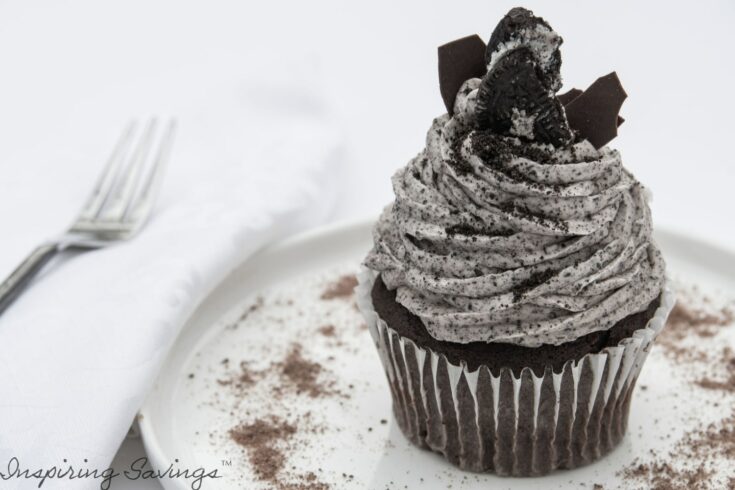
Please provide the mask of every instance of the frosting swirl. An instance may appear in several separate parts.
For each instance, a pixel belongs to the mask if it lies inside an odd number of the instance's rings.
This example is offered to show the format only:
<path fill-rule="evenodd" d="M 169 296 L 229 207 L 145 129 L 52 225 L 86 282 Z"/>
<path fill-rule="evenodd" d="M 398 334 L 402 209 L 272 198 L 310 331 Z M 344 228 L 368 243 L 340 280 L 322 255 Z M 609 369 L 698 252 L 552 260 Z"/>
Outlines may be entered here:
<path fill-rule="evenodd" d="M 393 176 L 394 203 L 385 209 L 374 231 L 374 245 L 364 264 L 380 273 L 389 289 L 397 289 L 397 301 L 422 319 L 429 333 L 438 340 L 465 343 L 477 341 L 511 343 L 531 347 L 568 342 L 594 331 L 607 329 L 628 315 L 644 310 L 660 293 L 664 278 L 664 262 L 651 237 L 651 218 L 644 187 L 623 167 L 618 151 L 605 147 L 597 149 L 585 140 L 560 147 L 534 142 L 521 113 L 513 123 L 511 134 L 499 134 L 477 125 L 477 98 L 481 79 L 468 79 L 458 93 L 452 118 L 446 114 L 435 119 L 427 135 L 426 148 Z"/>

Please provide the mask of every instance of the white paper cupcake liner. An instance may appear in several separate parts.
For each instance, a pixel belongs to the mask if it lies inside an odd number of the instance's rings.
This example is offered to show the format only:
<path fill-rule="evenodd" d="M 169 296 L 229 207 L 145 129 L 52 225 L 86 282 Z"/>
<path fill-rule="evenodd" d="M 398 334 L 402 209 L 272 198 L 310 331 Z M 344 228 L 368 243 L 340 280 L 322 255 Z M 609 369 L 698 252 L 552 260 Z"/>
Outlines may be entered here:
<path fill-rule="evenodd" d="M 660 305 L 646 326 L 614 346 L 566 363 L 558 374 L 549 367 L 539 377 L 529 368 L 523 368 L 518 377 L 508 368 L 501 369 L 496 377 L 486 365 L 470 371 L 465 363 L 453 364 L 442 354 L 418 346 L 389 327 L 378 315 L 372 305 L 371 292 L 377 273 L 365 268 L 359 273 L 356 294 L 358 306 L 365 317 L 385 370 L 393 399 L 394 414 L 404 434 L 415 444 L 442 454 L 451 462 L 467 470 L 518 476 L 541 475 L 559 468 L 573 468 L 590 463 L 614 448 L 625 434 L 633 388 L 653 341 L 663 327 L 676 299 L 667 282 L 662 292 Z"/>

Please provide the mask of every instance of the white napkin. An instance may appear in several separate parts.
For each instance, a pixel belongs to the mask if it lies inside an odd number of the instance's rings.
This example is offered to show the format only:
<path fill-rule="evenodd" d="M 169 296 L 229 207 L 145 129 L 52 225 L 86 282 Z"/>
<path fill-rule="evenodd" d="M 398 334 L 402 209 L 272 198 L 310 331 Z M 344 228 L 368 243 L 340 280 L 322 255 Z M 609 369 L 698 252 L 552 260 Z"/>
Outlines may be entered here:
<path fill-rule="evenodd" d="M 235 266 L 264 244 L 325 220 L 332 206 L 339 172 L 340 137 L 308 85 L 273 80 L 251 83 L 211 84 L 178 109 L 179 128 L 160 197 L 150 221 L 138 237 L 121 245 L 64 258 L 50 267 L 0 318 L 0 473 L 7 473 L 7 461 L 17 457 L 21 467 L 32 471 L 70 464 L 77 468 L 107 468 L 134 418 L 182 324 L 201 299 Z M 5 155 L 0 164 L 0 222 L 4 228 L 0 243 L 0 275 L 5 277 L 37 241 L 67 224 L 86 196 L 108 154 L 99 148 L 111 148 L 124 122 L 118 125 L 77 127 L 80 137 L 75 143 L 67 142 L 61 157 L 53 157 L 55 148 Z M 48 480 L 42 488 L 100 488 L 98 479 L 79 480 Z M 37 479 L 0 481 L 0 488 L 37 488 Z M 95 152 L 86 152 L 83 144 L 92 134 Z"/>

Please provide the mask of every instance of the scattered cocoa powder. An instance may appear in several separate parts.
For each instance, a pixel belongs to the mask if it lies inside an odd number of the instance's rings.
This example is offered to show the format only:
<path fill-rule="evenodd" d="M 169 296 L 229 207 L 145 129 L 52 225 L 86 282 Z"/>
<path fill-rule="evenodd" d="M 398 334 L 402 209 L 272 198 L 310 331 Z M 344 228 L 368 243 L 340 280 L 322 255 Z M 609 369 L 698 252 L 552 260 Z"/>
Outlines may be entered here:
<path fill-rule="evenodd" d="M 302 477 L 303 481 L 297 482 L 279 482 L 276 490 L 328 490 L 331 488 L 328 484 L 316 481 L 316 475 L 310 472 L 306 476 Z M 312 476 L 315 480 L 309 480 Z"/>
<path fill-rule="evenodd" d="M 712 350 L 702 346 L 698 339 L 710 339 L 735 322 L 735 311 L 732 306 L 716 307 L 712 305 L 712 300 L 698 294 L 696 299 L 691 291 L 686 291 L 684 295 L 686 299 L 678 300 L 668 319 L 665 327 L 657 338 L 656 344 L 668 358 L 676 362 L 702 366 L 713 365 Z M 713 385 L 705 381 L 704 385 Z M 701 306 L 694 306 L 695 302 Z"/>
<path fill-rule="evenodd" d="M 250 368 L 247 363 L 243 361 L 240 364 L 240 373 L 237 379 L 239 383 L 243 386 L 252 386 L 261 377 L 263 373 L 261 371 L 257 371 Z"/>
<path fill-rule="evenodd" d="M 281 448 L 276 447 L 280 442 L 285 441 L 296 432 L 296 427 L 272 415 L 270 419 L 259 419 L 249 424 L 241 424 L 230 430 L 230 438 L 246 450 L 250 463 L 256 476 L 263 481 L 275 482 L 278 474 L 284 466 L 286 459 Z"/>
<path fill-rule="evenodd" d="M 682 453 L 693 459 L 700 459 L 716 456 L 721 456 L 731 461 L 735 458 L 735 413 L 717 423 L 711 424 L 702 429 L 696 429 L 687 433 L 684 437 L 677 445 L 677 449 L 676 453 Z"/>
<path fill-rule="evenodd" d="M 669 316 L 665 327 L 657 339 L 657 345 L 661 346 L 668 357 L 680 362 L 701 362 L 707 360 L 707 353 L 684 344 L 685 339 L 694 337 L 703 338 L 710 338 L 714 336 L 724 327 L 731 325 L 735 320 L 735 313 L 731 307 L 725 307 L 709 310 L 684 304 L 681 300 L 676 303 Z M 705 299 L 702 303 L 709 303 Z"/>
<path fill-rule="evenodd" d="M 228 379 L 218 379 L 217 383 L 222 386 L 231 386 L 236 390 L 241 392 L 254 385 L 259 380 L 260 380 L 266 372 L 251 369 L 246 361 L 242 361 L 240 364 L 240 371 L 233 374 Z M 227 363 L 223 362 L 222 365 L 229 366 L 229 360 Z"/>
<path fill-rule="evenodd" d="M 246 307 L 240 315 L 236 321 L 226 327 L 228 329 L 235 329 L 253 313 L 259 310 L 264 304 L 264 300 L 262 296 L 258 296 L 253 303 Z"/>
<path fill-rule="evenodd" d="M 233 428 L 229 432 L 230 438 L 244 449 L 254 473 L 259 480 L 269 483 L 275 490 L 330 490 L 330 485 L 319 481 L 317 475 L 312 472 L 308 472 L 304 474 L 294 474 L 286 467 L 288 460 L 288 455 L 294 448 L 292 441 L 293 436 L 297 433 L 297 425 L 283 420 L 276 416 L 272 415 L 267 418 L 261 418 L 247 424 L 243 423 Z"/>
<path fill-rule="evenodd" d="M 628 482 L 637 482 L 646 484 L 646 488 L 653 490 L 709 490 L 709 480 L 711 473 L 701 463 L 690 469 L 675 469 L 667 462 L 639 463 L 636 462 L 621 473 Z"/>
<path fill-rule="evenodd" d="M 319 377 L 323 369 L 321 364 L 305 359 L 302 354 L 302 346 L 298 343 L 294 343 L 283 361 L 274 365 L 280 369 L 281 378 L 284 383 L 294 386 L 298 394 L 305 393 L 314 398 L 322 396 L 330 392 L 329 387 L 324 384 L 319 382 Z"/>
<path fill-rule="evenodd" d="M 251 300 L 242 307 L 226 330 L 234 330 L 243 324 L 262 323 L 277 328 L 294 318 L 301 323 L 304 317 L 314 317 L 318 323 L 310 323 L 312 335 L 305 338 L 302 332 L 270 344 L 248 347 L 247 352 L 254 356 L 238 364 L 237 354 L 217 358 L 213 366 L 208 366 L 209 380 L 213 385 L 226 387 L 215 391 L 205 404 L 216 408 L 240 423 L 226 431 L 211 430 L 207 433 L 211 444 L 218 446 L 226 439 L 230 450 L 241 449 L 250 477 L 258 480 L 264 488 L 279 490 L 329 490 L 333 484 L 321 480 L 337 476 L 320 468 L 297 468 L 301 450 L 312 453 L 316 444 L 324 444 L 324 451 L 335 450 L 332 441 L 315 436 L 327 434 L 331 427 L 323 421 L 323 414 L 308 410 L 312 398 L 337 397 L 348 399 L 355 386 L 345 382 L 344 392 L 335 372 L 331 369 L 335 355 L 319 355 L 323 349 L 352 348 L 359 336 L 353 334 L 367 328 L 359 317 L 353 318 L 354 288 L 358 282 L 354 274 L 335 275 L 328 281 L 313 284 L 315 295 L 326 301 L 316 305 L 320 311 L 317 317 L 301 300 L 308 301 L 298 290 L 297 296 L 266 293 Z M 312 355 L 311 344 L 317 348 Z"/>
<path fill-rule="evenodd" d="M 329 300 L 337 298 L 347 298 L 353 295 L 354 289 L 358 283 L 356 276 L 353 274 L 345 275 L 341 277 L 336 281 L 328 286 L 321 295 L 321 300 Z"/>
<path fill-rule="evenodd" d="M 264 302 L 264 297 L 258 296 L 253 304 L 250 305 L 240 316 L 238 321 L 244 321 L 249 315 L 258 310 L 263 306 Z"/>
<path fill-rule="evenodd" d="M 319 363 L 306 359 L 303 354 L 303 346 L 299 343 L 293 343 L 284 358 L 280 361 L 271 363 L 270 369 L 258 370 L 251 369 L 246 361 L 240 362 L 240 371 L 231 374 L 228 378 L 215 380 L 219 385 L 232 387 L 236 392 L 242 393 L 263 379 L 270 373 L 275 373 L 278 377 L 278 382 L 273 388 L 274 394 L 279 397 L 285 394 L 289 389 L 293 389 L 298 395 L 305 394 L 312 398 L 336 395 L 348 398 L 350 397 L 337 389 L 335 380 L 324 376 L 328 371 Z M 336 334 L 333 326 L 327 326 L 327 334 L 332 335 Z"/>
<path fill-rule="evenodd" d="M 714 350 L 707 342 L 735 322 L 735 314 L 731 306 L 715 307 L 711 299 L 702 296 L 695 302 L 700 305 L 696 307 L 684 301 L 677 302 L 656 342 L 666 356 L 677 364 L 685 364 L 692 386 L 707 390 L 717 390 L 725 396 L 735 393 L 735 352 L 728 346 Z M 666 456 L 654 454 L 651 461 L 645 462 L 636 461 L 620 473 L 626 482 L 643 484 L 654 490 L 704 490 L 726 488 L 722 478 L 726 478 L 730 488 L 735 488 L 735 475 L 722 475 L 723 468 L 715 464 L 717 458 L 735 460 L 735 414 L 704 427 L 700 426 L 686 432 Z"/>
<path fill-rule="evenodd" d="M 669 458 L 674 461 L 698 461 L 699 463 L 695 470 L 688 470 L 680 471 L 679 475 L 685 475 L 689 477 L 680 488 L 685 489 L 711 489 L 724 488 L 719 481 L 715 481 L 713 477 L 713 467 L 708 465 L 714 456 L 721 456 L 731 462 L 735 449 L 735 420 L 730 418 L 716 424 L 712 424 L 705 429 L 692 431 L 683 438 L 677 446 L 677 450 L 669 453 Z M 726 468 L 716 467 L 719 473 Z M 728 479 L 732 480 L 735 476 L 730 475 Z"/>
<path fill-rule="evenodd" d="M 320 327 L 318 330 L 320 334 L 326 337 L 334 337 L 336 334 L 336 329 L 334 325 L 327 325 Z"/>
<path fill-rule="evenodd" d="M 722 348 L 720 359 L 713 362 L 707 374 L 703 376 L 694 383 L 700 387 L 709 390 L 715 390 L 727 393 L 735 393 L 735 353 L 731 347 L 726 346 Z"/>

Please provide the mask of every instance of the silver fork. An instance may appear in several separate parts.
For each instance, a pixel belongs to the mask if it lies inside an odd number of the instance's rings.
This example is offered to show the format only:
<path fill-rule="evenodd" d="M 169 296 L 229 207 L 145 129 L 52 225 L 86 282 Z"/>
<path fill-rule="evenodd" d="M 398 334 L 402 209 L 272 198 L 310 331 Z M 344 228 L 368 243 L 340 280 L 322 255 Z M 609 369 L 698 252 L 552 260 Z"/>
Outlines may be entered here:
<path fill-rule="evenodd" d="M 162 130 L 162 136 L 157 137 L 158 125 L 156 119 L 149 120 L 134 146 L 136 123 L 132 121 L 123 133 L 88 199 L 71 227 L 61 235 L 37 247 L 10 275 L 0 286 L 0 314 L 4 311 L 29 283 L 34 276 L 59 252 L 69 249 L 91 250 L 108 246 L 131 238 L 139 232 L 149 216 L 162 181 L 163 171 L 169 156 L 175 131 L 175 120 L 169 121 Z M 158 144 L 154 144 L 154 139 L 158 139 Z"/>

